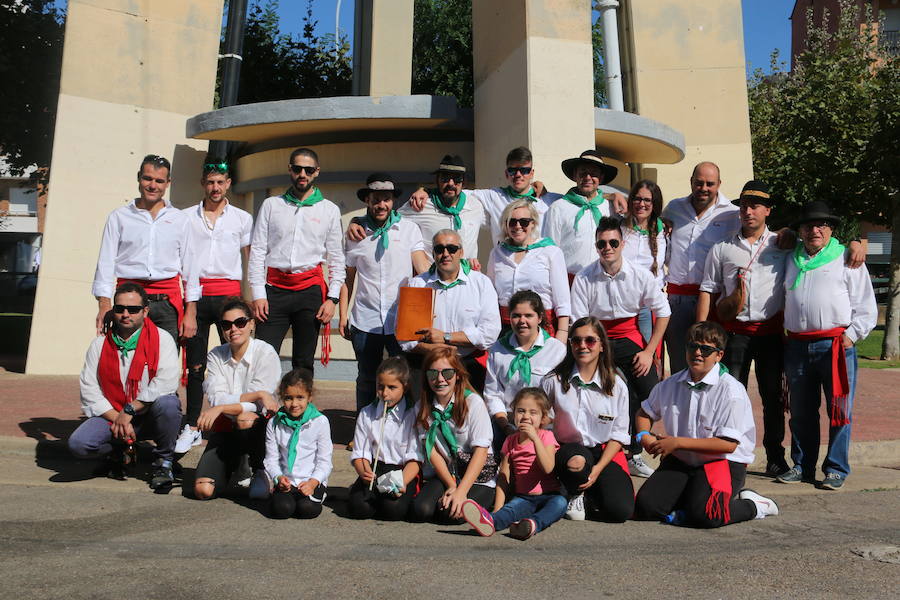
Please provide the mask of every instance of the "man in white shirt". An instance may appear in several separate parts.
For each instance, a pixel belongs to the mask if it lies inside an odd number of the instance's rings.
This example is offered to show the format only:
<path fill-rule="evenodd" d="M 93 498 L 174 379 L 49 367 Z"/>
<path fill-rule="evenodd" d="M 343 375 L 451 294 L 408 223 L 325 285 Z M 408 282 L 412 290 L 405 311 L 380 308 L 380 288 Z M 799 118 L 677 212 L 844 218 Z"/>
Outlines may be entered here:
<path fill-rule="evenodd" d="M 722 296 L 718 306 L 718 319 L 729 335 L 722 364 L 747 388 L 751 360 L 755 363 L 756 380 L 762 400 L 764 429 L 763 444 L 767 457 L 766 474 L 777 477 L 788 470 L 783 447 L 785 424 L 782 388 L 784 344 L 783 339 L 784 273 L 787 251 L 778 248 L 776 233 L 767 229 L 766 220 L 770 214 L 773 201 L 764 182 L 752 180 L 746 183 L 738 200 L 732 202 L 740 207 L 741 231 L 730 239 L 714 245 L 707 257 L 697 305 L 697 322 L 707 321 L 713 296 Z"/>
<path fill-rule="evenodd" d="M 134 444 L 140 439 L 151 438 L 156 443 L 153 451 L 155 458 L 150 487 L 154 489 L 167 489 L 173 482 L 172 468 L 175 442 L 181 420 L 180 403 L 176 393 L 181 372 L 177 348 L 172 337 L 147 318 L 149 311 L 147 294 L 139 284 L 128 282 L 118 287 L 113 296 L 115 303 L 111 309 L 112 321 L 102 336 L 97 337 L 88 348 L 80 378 L 81 405 L 86 418 L 68 439 L 69 450 L 78 458 L 107 457 L 107 462 L 101 471 L 113 478 L 126 479 L 125 462 L 134 460 Z"/>
<path fill-rule="evenodd" d="M 137 176 L 140 196 L 130 203 L 113 211 L 108 217 L 103 234 L 92 290 L 99 307 L 96 322 L 98 336 L 102 329 L 104 318 L 111 308 L 113 291 L 117 285 L 130 281 L 138 283 L 147 291 L 150 303 L 149 314 L 156 325 L 168 332 L 174 340 L 181 336 L 190 337 L 194 332 L 185 329 L 184 304 L 180 279 L 183 275 L 187 241 L 186 220 L 182 212 L 163 198 L 170 182 L 171 165 L 167 159 L 156 155 L 146 155 L 142 161 Z"/>
<path fill-rule="evenodd" d="M 800 218 L 795 222 L 801 241 L 788 259 L 784 282 L 786 292 L 784 318 L 788 339 L 785 351 L 785 371 L 790 389 L 790 424 L 792 435 L 791 458 L 795 465 L 776 480 L 783 483 L 813 481 L 820 441 L 819 414 L 820 397 L 823 391 L 830 423 L 827 455 L 821 465 L 825 476 L 822 487 L 831 490 L 841 489 L 850 472 L 849 455 L 851 420 L 857 373 L 857 353 L 855 344 L 869 335 L 877 322 L 877 308 L 872 284 L 865 266 L 853 270 L 844 263 L 849 251 L 831 235 L 840 220 L 823 201 L 815 201 L 804 205 Z"/>
<path fill-rule="evenodd" d="M 400 286 L 406 285 L 409 278 L 428 269 L 431 262 L 425 253 L 421 231 L 415 223 L 402 217 L 392 208 L 401 190 L 396 187 L 391 175 L 386 173 L 373 173 L 367 178 L 366 187 L 357 190 L 357 197 L 367 205 L 366 215 L 360 223 L 365 226 L 366 237 L 359 241 L 345 240 L 346 279 L 340 295 L 340 334 L 351 341 L 357 361 L 356 399 L 357 411 L 375 400 L 375 374 L 385 352 L 390 356 L 400 355 L 401 350 L 394 336 L 385 329 L 385 322 L 389 312 L 396 302 Z M 356 290 L 352 311 L 347 309 L 355 286 Z"/>
<path fill-rule="evenodd" d="M 339 301 L 340 289 L 344 282 L 345 272 L 340 211 L 337 205 L 325 199 L 314 183 L 320 171 L 317 153 L 308 148 L 300 148 L 293 151 L 289 159 L 289 175 L 293 184 L 284 194 L 267 198 L 258 212 L 252 238 L 248 269 L 248 277 L 253 294 L 255 317 L 258 322 L 257 337 L 279 350 L 287 332 L 291 327 L 293 340 L 292 367 L 313 370 L 313 362 L 319 329 L 324 325 L 322 363 L 327 364 L 330 348 L 330 323 Z M 326 285 L 322 266 L 327 261 L 328 281 Z"/>
<path fill-rule="evenodd" d="M 201 434 L 196 425 L 202 406 L 209 331 L 219 321 L 223 300 L 228 297 L 240 297 L 243 274 L 242 260 L 248 256 L 253 220 L 250 214 L 230 204 L 227 195 L 231 182 L 229 165 L 222 159 L 207 159 L 203 167 L 200 183 L 205 192 L 202 202 L 183 211 L 187 220 L 188 245 L 191 250 L 188 258 L 186 299 L 190 304 L 185 316 L 186 330 L 197 332 L 184 343 L 188 368 L 186 422 L 176 443 L 176 453 L 183 453 L 201 442 Z M 226 343 L 218 329 L 220 343 Z"/>

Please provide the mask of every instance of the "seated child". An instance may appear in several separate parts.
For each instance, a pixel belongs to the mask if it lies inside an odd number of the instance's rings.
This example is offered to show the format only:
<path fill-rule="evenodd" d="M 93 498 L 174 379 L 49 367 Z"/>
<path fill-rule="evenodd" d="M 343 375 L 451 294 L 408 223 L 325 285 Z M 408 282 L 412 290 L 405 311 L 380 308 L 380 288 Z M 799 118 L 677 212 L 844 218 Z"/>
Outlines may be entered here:
<path fill-rule="evenodd" d="M 502 447 L 502 460 L 500 465 L 493 513 L 489 513 L 474 500 L 466 500 L 463 504 L 463 515 L 467 522 L 482 536 L 490 536 L 496 531 L 509 527 L 511 537 L 523 540 L 527 539 L 561 519 L 567 508 L 567 498 L 560 494 L 560 484 L 554 473 L 556 452 L 559 446 L 552 432 L 543 428 L 550 423 L 550 401 L 540 388 L 526 387 L 518 391 L 513 400 L 511 408 L 517 433 L 507 437 Z M 513 482 L 515 494 L 504 504 L 505 499 L 509 493 Z"/>
<path fill-rule="evenodd" d="M 306 519 L 318 517 L 322 510 L 322 504 L 326 495 L 327 479 L 332 469 L 332 444 L 329 421 L 311 402 L 313 391 L 313 379 L 310 370 L 296 369 L 285 374 L 280 382 L 278 393 L 283 405 L 269 422 L 266 429 L 266 451 L 264 466 L 274 485 L 274 491 L 271 497 L 271 517 L 281 519 L 293 516 Z"/>
<path fill-rule="evenodd" d="M 719 324 L 709 321 L 694 324 L 688 331 L 686 352 L 688 367 L 657 385 L 642 405 L 637 417 L 637 439 L 650 454 L 663 458 L 660 466 L 639 490 L 636 501 L 636 516 L 646 519 L 663 519 L 675 509 L 684 510 L 685 524 L 697 527 L 710 528 L 779 514 L 775 502 L 750 490 L 742 490 L 748 465 L 754 461 L 755 427 L 749 398 L 743 386 L 720 365 L 728 335 Z M 668 435 L 649 434 L 653 421 L 661 420 Z"/>

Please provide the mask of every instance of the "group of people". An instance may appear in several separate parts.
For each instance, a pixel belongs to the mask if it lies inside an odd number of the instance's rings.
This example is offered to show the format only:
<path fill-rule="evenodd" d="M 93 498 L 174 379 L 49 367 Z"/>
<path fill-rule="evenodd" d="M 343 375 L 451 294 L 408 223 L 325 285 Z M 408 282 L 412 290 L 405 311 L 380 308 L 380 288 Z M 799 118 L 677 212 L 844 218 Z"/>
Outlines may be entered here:
<path fill-rule="evenodd" d="M 92 290 L 99 302 L 96 339 L 88 350 L 80 382 L 86 419 L 68 440 L 75 456 L 105 455 L 104 472 L 122 478 L 136 439 L 155 440 L 152 489 L 171 486 L 175 457 L 208 438 L 195 476 L 194 497 L 205 500 L 222 493 L 246 460 L 250 498 L 268 499 L 270 516 L 311 518 L 320 514 L 333 461 L 329 421 L 314 405 L 314 356 L 321 329 L 323 362 L 328 360 L 331 319 L 337 314 L 339 334 L 351 341 L 357 360 L 357 423 L 349 458 L 359 477 L 350 489 L 348 509 L 351 517 L 470 523 L 483 536 L 509 527 L 512 537 L 527 539 L 561 518 L 667 519 L 705 528 L 778 514 L 776 503 L 743 487 L 747 466 L 754 461 L 755 427 L 746 385 L 753 361 L 764 409 L 766 472 L 784 484 L 816 480 L 820 394 L 824 391 L 831 426 L 822 487 L 839 490 L 850 471 L 848 456 L 856 370 L 855 343 L 873 330 L 878 312 L 858 241 L 845 247 L 832 234 L 840 220 L 821 200 L 808 203 L 790 230 L 770 231 L 766 221 L 776 203 L 763 182 L 747 181 L 737 201 L 724 198 L 717 165 L 700 162 L 691 174 L 691 195 L 664 203 L 655 182 L 638 180 L 627 197 L 602 191 L 618 172 L 593 149 L 562 162 L 562 171 L 575 185 L 562 196 L 537 183 L 531 152 L 520 146 L 506 156 L 506 187 L 466 190 L 466 167 L 460 156 L 444 156 L 434 174 L 434 186 L 413 191 L 406 204 L 390 173 L 372 173 L 357 194 L 366 212 L 342 229 L 340 210 L 314 185 L 321 169 L 315 151 L 302 147 L 289 154 L 290 188 L 265 200 L 255 218 L 229 203 L 230 166 L 216 159 L 203 165 L 203 202 L 181 211 L 164 200 L 171 167 L 163 157 L 145 156 L 138 173 L 139 198 L 109 215 Z M 410 339 L 397 339 L 398 295 L 402 286 L 433 289 L 433 321 Z M 176 340 L 185 346 L 187 407 L 184 423 L 176 391 L 182 372 Z M 478 234 L 487 226 L 494 244 L 485 267 L 478 262 Z M 791 461 L 788 465 L 783 447 L 786 388 L 790 394 Z M 282 377 L 278 352 L 290 327 L 292 370 Z M 242 260 L 246 258 L 253 303 L 241 300 Z M 206 353 L 210 328 L 216 325 L 222 345 Z M 641 458 L 644 451 L 662 460 L 655 472 Z M 635 497 L 631 476 L 650 477 Z M 673 374 L 663 379 L 664 346 Z"/>

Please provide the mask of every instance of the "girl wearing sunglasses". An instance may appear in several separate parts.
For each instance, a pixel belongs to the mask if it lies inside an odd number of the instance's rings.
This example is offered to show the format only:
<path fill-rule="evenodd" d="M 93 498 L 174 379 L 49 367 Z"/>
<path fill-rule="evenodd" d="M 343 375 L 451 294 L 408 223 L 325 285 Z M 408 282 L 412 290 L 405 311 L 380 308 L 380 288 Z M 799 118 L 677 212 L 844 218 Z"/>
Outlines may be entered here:
<path fill-rule="evenodd" d="M 608 338 L 602 324 L 597 318 L 588 316 L 579 319 L 573 324 L 566 357 L 540 384 L 555 407 L 554 432 L 561 446 L 556 455 L 556 474 L 568 492 L 570 499 L 566 516 L 573 520 L 585 520 L 586 506 L 600 519 L 609 522 L 623 522 L 632 515 L 634 507 L 634 491 L 623 449 L 630 442 L 628 389 L 616 373 Z"/>
<path fill-rule="evenodd" d="M 491 251 L 486 274 L 492 280 L 497 291 L 502 325 L 501 336 L 510 330 L 510 298 L 519 290 L 532 290 L 538 294 L 546 308 L 545 327 L 549 334 L 564 342 L 568 334 L 570 312 L 570 294 L 565 259 L 561 249 L 548 237 L 538 238 L 539 216 L 533 202 L 523 199 L 511 201 L 504 209 L 500 217 L 503 240 Z"/>
<path fill-rule="evenodd" d="M 197 467 L 194 489 L 195 498 L 203 500 L 214 498 L 223 491 L 231 475 L 240 465 L 244 455 L 248 455 L 253 474 L 250 489 L 250 497 L 259 499 L 269 496 L 270 484 L 263 468 L 266 419 L 259 416 L 277 412 L 278 405 L 273 396 L 281 375 L 281 364 L 277 353 L 268 343 L 252 338 L 255 322 L 251 308 L 241 298 L 231 298 L 223 304 L 219 324 L 226 343 L 213 349 L 207 356 L 207 369 L 203 387 L 210 406 L 199 415 L 198 426 L 201 431 L 208 432 L 208 443 Z"/>
<path fill-rule="evenodd" d="M 488 411 L 482 398 L 470 388 L 468 374 L 454 348 L 438 347 L 426 353 L 423 362 L 426 384 L 423 389 L 417 424 L 423 433 L 424 483 L 412 506 L 410 519 L 417 522 L 462 523 L 462 505 L 467 498 L 475 500 L 480 506 L 493 506 L 498 465 L 492 450 L 492 429 Z"/>

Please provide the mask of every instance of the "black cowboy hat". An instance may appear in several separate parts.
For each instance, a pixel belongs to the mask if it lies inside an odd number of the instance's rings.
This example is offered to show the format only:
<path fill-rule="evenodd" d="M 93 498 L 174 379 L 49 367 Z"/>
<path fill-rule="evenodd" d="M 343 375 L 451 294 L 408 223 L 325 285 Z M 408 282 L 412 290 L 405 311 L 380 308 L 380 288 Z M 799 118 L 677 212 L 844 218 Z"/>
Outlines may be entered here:
<path fill-rule="evenodd" d="M 618 172 L 617 167 L 604 163 L 600 153 L 595 150 L 585 150 L 579 157 L 566 159 L 562 161 L 561 166 L 563 173 L 570 179 L 575 181 L 574 172 L 579 164 L 599 165 L 603 170 L 603 178 L 601 183 L 607 183 L 615 178 Z"/>
<path fill-rule="evenodd" d="M 813 201 L 803 205 L 800 215 L 791 225 L 792 229 L 797 229 L 802 224 L 813 221 L 825 221 L 830 223 L 833 228 L 838 226 L 840 222 L 840 218 L 832 213 L 830 207 L 823 201 Z"/>
<path fill-rule="evenodd" d="M 441 160 L 437 170 L 433 171 L 432 174 L 437 174 L 443 172 L 452 173 L 460 175 L 464 175 L 466 172 L 466 168 L 465 163 L 459 155 L 445 155 Z"/>
<path fill-rule="evenodd" d="M 751 202 L 759 204 L 763 204 L 769 207 L 773 207 L 774 201 L 770 195 L 768 185 L 764 182 L 760 180 L 749 180 L 744 186 L 738 199 L 732 200 L 732 204 L 740 206 L 742 199 L 746 198 Z"/>
<path fill-rule="evenodd" d="M 366 187 L 357 190 L 357 198 L 364 202 L 369 192 L 376 191 L 391 191 L 395 199 L 401 195 L 401 189 L 396 186 L 391 175 L 383 172 L 378 172 L 368 175 L 366 182 Z"/>

